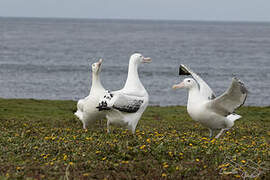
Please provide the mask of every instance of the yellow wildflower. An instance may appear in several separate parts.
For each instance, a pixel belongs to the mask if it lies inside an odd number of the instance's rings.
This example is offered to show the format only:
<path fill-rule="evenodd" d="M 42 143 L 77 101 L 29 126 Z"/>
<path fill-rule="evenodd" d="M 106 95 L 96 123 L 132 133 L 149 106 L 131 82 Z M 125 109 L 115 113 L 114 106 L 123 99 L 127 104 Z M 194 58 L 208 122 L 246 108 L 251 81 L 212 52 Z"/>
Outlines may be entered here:
<path fill-rule="evenodd" d="M 101 151 L 96 151 L 96 155 L 97 154 L 101 153 Z"/>
<path fill-rule="evenodd" d="M 63 159 L 64 161 L 67 160 L 67 155 L 65 153 Z"/>
<path fill-rule="evenodd" d="M 84 173 L 83 176 L 89 176 L 91 174 L 89 173 Z"/>
<path fill-rule="evenodd" d="M 140 149 L 144 149 L 146 145 L 142 145 L 141 147 L 140 145 Z"/>
<path fill-rule="evenodd" d="M 236 178 L 241 178 L 241 176 L 239 175 L 235 175 Z"/>
<path fill-rule="evenodd" d="M 163 166 L 165 168 L 167 168 L 169 166 L 166 161 L 165 163 L 164 161 Z"/>

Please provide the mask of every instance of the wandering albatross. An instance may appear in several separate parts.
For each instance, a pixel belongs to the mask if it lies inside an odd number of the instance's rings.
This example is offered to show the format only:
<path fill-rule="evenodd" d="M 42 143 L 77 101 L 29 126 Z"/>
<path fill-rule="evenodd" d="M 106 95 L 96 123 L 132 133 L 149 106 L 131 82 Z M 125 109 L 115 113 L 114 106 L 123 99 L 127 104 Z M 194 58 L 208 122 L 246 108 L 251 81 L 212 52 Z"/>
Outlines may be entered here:
<path fill-rule="evenodd" d="M 74 114 L 81 120 L 83 124 L 83 128 L 86 129 L 89 123 L 93 123 L 100 119 L 105 118 L 105 113 L 97 110 L 96 107 L 98 105 L 100 98 L 104 95 L 105 91 L 100 81 L 99 75 L 101 67 L 102 62 L 102 58 L 97 62 L 92 64 L 91 69 L 92 67 L 92 83 L 89 95 L 83 99 L 80 99 L 77 104 L 77 110 Z"/>
<path fill-rule="evenodd" d="M 232 78 L 232 82 L 230 86 L 223 94 L 218 97 L 216 97 L 214 93 L 210 87 L 206 83 L 203 79 L 191 70 L 184 65 L 181 65 L 179 70 L 179 75 L 192 75 L 193 78 L 185 78 L 182 82 L 178 84 L 173 86 L 173 88 L 188 88 L 188 95 L 187 110 L 192 119 L 199 122 L 204 126 L 209 128 L 211 138 L 213 130 L 217 129 L 221 129 L 219 133 L 214 138 L 219 138 L 222 133 L 226 130 L 228 130 L 234 125 L 234 121 L 242 117 L 233 112 L 242 105 L 243 105 L 246 99 L 248 91 L 242 82 L 238 79 L 234 77 Z"/>
<path fill-rule="evenodd" d="M 149 97 L 147 92 L 139 78 L 138 72 L 138 68 L 139 64 L 144 63 L 151 62 L 151 58 L 144 58 L 140 53 L 136 53 L 131 56 L 129 62 L 128 74 L 126 82 L 124 87 L 120 90 L 112 92 L 106 91 L 103 98 L 101 98 L 99 105 L 97 109 L 102 112 L 105 111 L 107 119 L 107 130 L 108 134 L 111 130 L 109 129 L 111 124 L 125 127 L 130 130 L 131 130 L 134 135 L 137 124 L 143 113 L 148 105 Z"/>

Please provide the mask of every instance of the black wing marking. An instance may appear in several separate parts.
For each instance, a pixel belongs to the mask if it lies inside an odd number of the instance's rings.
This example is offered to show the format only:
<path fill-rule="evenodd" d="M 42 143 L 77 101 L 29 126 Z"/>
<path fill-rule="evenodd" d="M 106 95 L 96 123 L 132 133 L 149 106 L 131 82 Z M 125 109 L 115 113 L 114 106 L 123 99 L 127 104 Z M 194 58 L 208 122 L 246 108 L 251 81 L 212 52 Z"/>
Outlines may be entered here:
<path fill-rule="evenodd" d="M 183 65 L 180 65 L 179 70 L 179 75 L 191 75 L 185 68 Z"/>
<path fill-rule="evenodd" d="M 145 101 L 141 100 L 132 100 L 134 101 L 130 101 L 127 103 L 122 103 L 124 104 L 118 103 L 117 102 L 114 106 L 113 104 L 113 108 L 114 108 L 120 111 L 129 113 L 133 113 L 137 112 L 143 103 Z"/>
<path fill-rule="evenodd" d="M 100 111 L 114 109 L 116 109 L 122 112 L 130 113 L 134 113 L 138 111 L 140 108 L 144 101 L 145 100 L 140 99 L 137 97 L 132 96 L 124 94 L 119 93 L 117 94 L 113 94 L 108 91 L 109 92 L 106 92 L 103 98 L 99 103 L 99 104 L 96 108 Z M 109 104 L 111 105 L 108 105 Z"/>
<path fill-rule="evenodd" d="M 112 107 L 108 107 L 108 102 L 112 99 L 113 95 L 110 91 L 106 90 L 105 94 L 102 100 L 101 100 L 96 108 L 100 111 L 105 110 L 110 110 L 111 108 Z"/>

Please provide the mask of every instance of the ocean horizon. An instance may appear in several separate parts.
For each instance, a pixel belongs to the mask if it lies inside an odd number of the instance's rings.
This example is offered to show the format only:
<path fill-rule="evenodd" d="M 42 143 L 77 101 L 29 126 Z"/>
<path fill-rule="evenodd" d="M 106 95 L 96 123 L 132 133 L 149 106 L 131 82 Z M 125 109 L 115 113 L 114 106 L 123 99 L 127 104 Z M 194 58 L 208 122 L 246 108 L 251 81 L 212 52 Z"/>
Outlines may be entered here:
<path fill-rule="evenodd" d="M 34 18 L 0 17 L 0 98 L 23 98 L 69 100 L 78 100 L 88 95 L 91 83 L 90 65 L 100 58 L 104 59 L 101 71 L 101 80 L 105 88 L 112 90 L 117 90 L 123 88 L 127 75 L 129 57 L 136 51 L 152 58 L 152 63 L 142 64 L 139 68 L 140 79 L 149 93 L 150 105 L 168 106 L 173 105 L 186 105 L 187 99 L 187 90 L 172 90 L 172 85 L 183 80 L 185 76 L 178 76 L 178 69 L 180 64 L 186 64 L 206 81 L 217 95 L 221 95 L 229 87 L 232 77 L 236 76 L 244 82 L 249 92 L 245 105 L 252 106 L 270 106 L 270 22 L 224 21 L 154 20 L 102 19 L 56 18 Z"/>

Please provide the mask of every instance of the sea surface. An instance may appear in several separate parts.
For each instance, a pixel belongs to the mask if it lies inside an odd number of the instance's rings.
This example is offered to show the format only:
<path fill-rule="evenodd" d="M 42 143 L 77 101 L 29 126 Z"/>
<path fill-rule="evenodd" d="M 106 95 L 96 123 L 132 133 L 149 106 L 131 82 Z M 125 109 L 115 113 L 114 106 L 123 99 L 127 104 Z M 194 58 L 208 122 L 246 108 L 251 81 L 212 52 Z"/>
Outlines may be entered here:
<path fill-rule="evenodd" d="M 186 76 L 178 76 L 179 64 L 186 64 L 203 78 L 207 82 L 217 95 L 221 94 L 230 86 L 232 76 L 240 78 L 248 88 L 249 94 L 245 105 L 256 106 L 270 106 L 270 23 L 234 22 L 166 21 L 136 20 L 102 20 L 80 19 L 53 19 L 31 18 L 0 18 L 0 98 L 20 98 L 78 100 L 88 95 L 91 84 L 91 78 L 90 65 L 100 58 L 104 59 L 101 74 L 102 83 L 107 89 L 116 90 L 123 88 L 127 75 L 129 57 L 135 52 L 141 52 L 144 56 L 152 58 L 152 63 L 142 64 L 139 68 L 139 75 L 150 96 L 150 104 L 163 106 L 174 105 L 186 105 L 188 92 L 184 89 L 173 90 L 171 86 L 183 80 Z"/>

